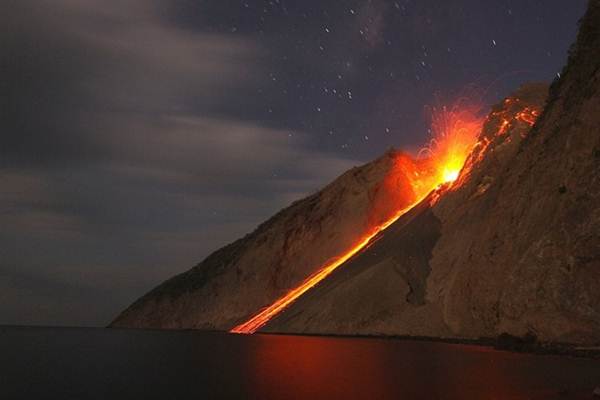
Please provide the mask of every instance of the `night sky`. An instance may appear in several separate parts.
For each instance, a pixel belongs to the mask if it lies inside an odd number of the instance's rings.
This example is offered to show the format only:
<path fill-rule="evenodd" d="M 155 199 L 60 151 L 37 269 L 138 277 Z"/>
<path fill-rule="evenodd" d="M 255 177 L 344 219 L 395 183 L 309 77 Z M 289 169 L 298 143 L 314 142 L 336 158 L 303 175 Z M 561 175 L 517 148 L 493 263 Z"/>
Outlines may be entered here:
<path fill-rule="evenodd" d="M 415 150 L 428 139 L 427 107 L 452 101 L 474 87 L 489 106 L 526 81 L 552 81 L 561 69 L 585 8 L 586 0 L 419 0 L 383 1 L 300 0 L 258 1 L 197 0 L 7 0 L 0 2 L 0 130 L 0 324 L 105 325 L 128 304 L 166 278 L 190 268 L 215 249 L 239 237 L 294 200 L 311 193 L 347 169 L 373 159 L 391 146 Z"/>

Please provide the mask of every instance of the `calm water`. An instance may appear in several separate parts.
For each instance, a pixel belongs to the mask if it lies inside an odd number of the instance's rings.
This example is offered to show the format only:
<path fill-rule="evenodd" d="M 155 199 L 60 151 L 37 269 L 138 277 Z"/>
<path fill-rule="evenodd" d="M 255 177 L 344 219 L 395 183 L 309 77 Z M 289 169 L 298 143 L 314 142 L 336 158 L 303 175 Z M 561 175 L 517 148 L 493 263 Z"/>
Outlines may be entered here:
<path fill-rule="evenodd" d="M 225 398 L 258 399 L 567 399 L 575 398 L 590 399 L 594 386 L 600 386 L 600 361 L 552 356 L 536 356 L 493 351 L 483 347 L 412 341 L 259 335 L 250 336 L 195 332 L 173 332 L 64 328 L 30 328 L 0 327 L 0 400 L 49 398 L 70 399 L 214 399 Z"/>

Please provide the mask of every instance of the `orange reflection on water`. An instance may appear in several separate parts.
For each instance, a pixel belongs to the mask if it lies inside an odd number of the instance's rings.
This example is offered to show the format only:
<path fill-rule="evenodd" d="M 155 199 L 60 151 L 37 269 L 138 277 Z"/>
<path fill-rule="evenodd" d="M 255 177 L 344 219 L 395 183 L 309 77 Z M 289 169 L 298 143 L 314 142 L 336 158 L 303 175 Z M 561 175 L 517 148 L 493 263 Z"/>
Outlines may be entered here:
<path fill-rule="evenodd" d="M 395 392 L 395 384 L 385 369 L 383 348 L 371 347 L 368 352 L 355 351 L 355 341 L 336 340 L 333 344 L 328 338 L 312 337 L 267 335 L 255 335 L 251 337 L 257 341 L 249 358 L 251 375 L 248 380 L 250 391 L 256 395 L 252 398 L 269 399 L 347 399 L 350 387 L 352 392 L 352 398 L 377 399 L 385 399 Z M 347 368 L 355 365 L 359 368 Z"/>
<path fill-rule="evenodd" d="M 574 360 L 557 357 L 510 353 L 477 346 L 414 341 L 272 335 L 260 335 L 245 336 L 251 343 L 246 360 L 248 398 L 265 400 L 274 399 L 396 399 L 499 400 L 584 399 L 594 388 L 587 388 L 585 375 L 590 373 L 590 360 Z"/>

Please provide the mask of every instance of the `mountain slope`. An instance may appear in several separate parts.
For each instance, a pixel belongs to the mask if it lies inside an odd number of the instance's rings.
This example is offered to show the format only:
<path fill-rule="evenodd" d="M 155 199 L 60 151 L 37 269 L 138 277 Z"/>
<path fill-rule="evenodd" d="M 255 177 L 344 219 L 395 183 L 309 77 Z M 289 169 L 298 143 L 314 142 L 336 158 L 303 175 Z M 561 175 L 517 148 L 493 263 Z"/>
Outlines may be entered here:
<path fill-rule="evenodd" d="M 420 335 L 442 337 L 491 337 L 505 332 L 517 335 L 532 333 L 543 340 L 587 344 L 600 342 L 600 112 L 600 0 L 592 0 L 561 78 L 552 85 L 545 109 L 546 88 L 540 84 L 526 85 L 493 109 L 460 177 L 453 186 L 440 188 L 378 235 L 374 241 L 267 324 L 265 331 L 352 334 Z M 412 175 L 432 173 L 427 162 L 416 162 L 401 153 L 392 150 L 378 160 L 347 172 L 320 192 L 290 206 L 259 227 L 255 232 L 214 253 L 193 269 L 167 281 L 134 303 L 113 322 L 112 326 L 169 328 L 228 329 L 245 321 L 305 279 L 333 257 L 342 253 L 373 227 L 422 196 L 413 191 Z"/>
<path fill-rule="evenodd" d="M 234 324 L 244 320 L 261 308 L 267 306 L 292 287 L 297 285 L 324 263 L 348 249 L 372 226 L 386 220 L 396 211 L 396 207 L 414 202 L 416 194 L 412 191 L 407 174 L 416 172 L 427 173 L 426 166 L 397 151 L 390 150 L 382 157 L 361 167 L 348 171 L 318 193 L 296 202 L 276 215 L 245 237 L 219 250 L 192 269 L 165 282 L 137 301 L 121 314 L 111 325 L 115 327 L 190 328 L 229 330 Z"/>

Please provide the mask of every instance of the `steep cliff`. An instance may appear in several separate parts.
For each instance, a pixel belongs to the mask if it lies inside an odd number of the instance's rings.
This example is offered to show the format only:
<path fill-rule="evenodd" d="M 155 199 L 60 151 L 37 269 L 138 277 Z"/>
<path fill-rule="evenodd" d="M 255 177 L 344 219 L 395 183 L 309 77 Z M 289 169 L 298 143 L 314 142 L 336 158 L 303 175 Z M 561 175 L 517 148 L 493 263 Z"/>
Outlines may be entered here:
<path fill-rule="evenodd" d="M 540 89 L 525 88 L 493 109 L 485 125 L 479 145 L 468 162 L 458 184 L 442 195 L 435 205 L 422 204 L 389 228 L 377 243 L 351 261 L 317 288 L 306 295 L 267 326 L 268 331 L 326 333 L 415 335 L 457 337 L 493 337 L 505 332 L 515 335 L 533 334 L 545 341 L 589 344 L 600 343 L 600 1 L 592 1 L 582 22 L 579 34 L 561 78 L 552 85 L 544 112 L 529 132 L 526 125 L 528 117 L 515 119 L 524 123 L 505 123 L 505 116 L 525 108 L 539 105 Z"/>

